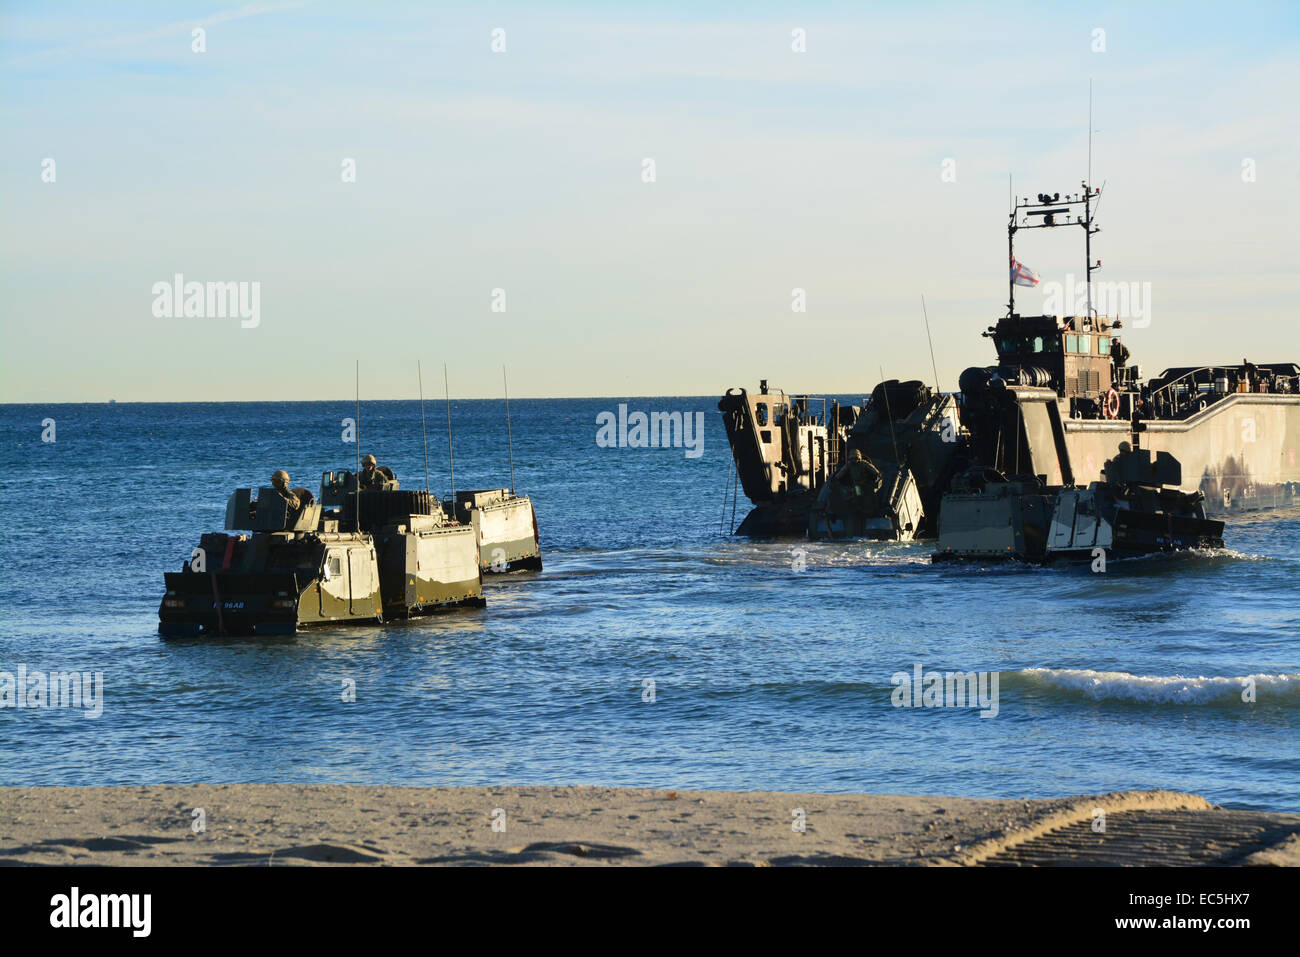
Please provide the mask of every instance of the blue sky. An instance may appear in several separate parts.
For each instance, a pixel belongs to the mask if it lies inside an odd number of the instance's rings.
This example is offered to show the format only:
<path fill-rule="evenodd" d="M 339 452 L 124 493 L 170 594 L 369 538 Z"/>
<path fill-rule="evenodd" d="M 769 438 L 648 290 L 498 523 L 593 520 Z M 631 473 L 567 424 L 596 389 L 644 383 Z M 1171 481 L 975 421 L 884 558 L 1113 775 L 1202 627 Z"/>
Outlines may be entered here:
<path fill-rule="evenodd" d="M 416 358 L 449 364 L 454 395 L 495 396 L 504 362 L 519 396 L 706 394 L 767 378 L 789 390 L 865 393 L 880 375 L 932 379 L 919 298 L 928 303 L 942 385 L 992 356 L 978 333 L 1005 309 L 1007 174 L 1020 194 L 1076 189 L 1086 170 L 1088 82 L 1094 83 L 1094 184 L 1107 183 L 1095 248 L 1106 280 L 1152 283 L 1152 324 L 1126 336 L 1146 370 L 1204 361 L 1300 361 L 1295 305 L 1300 134 L 1300 15 L 1294 5 L 1084 4 L 487 4 L 177 3 L 0 4 L 0 401 L 308 399 L 350 395 L 356 357 L 370 398 L 409 397 Z M 179 273 L 188 280 L 260 282 L 261 322 L 154 316 L 152 286 Z M 1078 230 L 1025 234 L 1016 251 L 1048 281 L 1081 270 Z M 806 289 L 807 313 L 791 312 L 793 288 Z M 1025 290 L 1020 311 L 1035 312 L 1042 294 Z M 793 29 L 806 30 L 806 53 L 791 50 Z M 206 53 L 191 50 L 194 28 L 205 29 Z M 356 182 L 342 182 L 342 161 L 356 160 Z M 491 51 L 493 29 L 505 29 L 505 53 Z M 643 159 L 655 160 L 656 182 L 642 182 Z M 506 290 L 506 312 L 490 309 L 496 288 Z M 42 182 L 44 159 L 55 159 L 56 181 Z M 955 161 L 955 182 L 940 178 L 945 159 Z M 1255 162 L 1255 182 L 1242 182 L 1245 159 Z"/>

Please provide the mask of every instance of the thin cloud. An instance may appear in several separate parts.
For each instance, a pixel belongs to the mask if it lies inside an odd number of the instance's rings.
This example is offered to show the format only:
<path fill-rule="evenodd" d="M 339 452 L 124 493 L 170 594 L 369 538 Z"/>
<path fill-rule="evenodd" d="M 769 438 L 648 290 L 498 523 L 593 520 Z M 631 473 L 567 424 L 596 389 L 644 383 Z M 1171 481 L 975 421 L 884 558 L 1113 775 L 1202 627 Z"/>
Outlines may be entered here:
<path fill-rule="evenodd" d="M 291 2 L 273 4 L 261 3 L 250 3 L 236 9 L 221 11 L 196 20 L 176 21 L 153 30 L 110 37 L 102 37 L 78 42 L 54 49 L 44 50 L 0 62 L 0 67 L 8 68 L 43 63 L 53 63 L 86 51 L 117 49 L 128 47 L 218 24 L 308 6 L 313 0 L 291 0 Z"/>

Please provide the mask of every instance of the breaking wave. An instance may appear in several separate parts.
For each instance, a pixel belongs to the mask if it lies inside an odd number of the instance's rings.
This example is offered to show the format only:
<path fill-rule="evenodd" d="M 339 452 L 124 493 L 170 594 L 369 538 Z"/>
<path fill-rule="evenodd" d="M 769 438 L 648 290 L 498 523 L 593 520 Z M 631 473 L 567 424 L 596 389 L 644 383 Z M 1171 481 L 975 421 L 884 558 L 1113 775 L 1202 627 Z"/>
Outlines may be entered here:
<path fill-rule="evenodd" d="M 1116 700 L 1146 703 L 1194 705 L 1241 702 L 1243 689 L 1253 680 L 1257 703 L 1286 701 L 1300 703 L 1300 673 L 1265 674 L 1260 673 L 1236 677 L 1141 676 L 1123 672 L 1110 672 L 1080 669 L 1029 668 L 1003 677 L 1024 686 L 1053 689 L 1097 700 Z"/>

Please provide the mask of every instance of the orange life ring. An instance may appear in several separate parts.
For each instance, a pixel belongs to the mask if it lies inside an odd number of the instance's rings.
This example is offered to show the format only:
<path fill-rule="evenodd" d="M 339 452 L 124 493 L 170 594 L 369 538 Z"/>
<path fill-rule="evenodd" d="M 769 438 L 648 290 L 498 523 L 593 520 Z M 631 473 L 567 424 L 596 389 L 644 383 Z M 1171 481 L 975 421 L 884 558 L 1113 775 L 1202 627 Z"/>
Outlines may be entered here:
<path fill-rule="evenodd" d="M 1106 418 L 1113 419 L 1118 418 L 1120 409 L 1120 398 L 1118 393 L 1113 387 L 1106 392 L 1102 406 L 1102 411 Z"/>

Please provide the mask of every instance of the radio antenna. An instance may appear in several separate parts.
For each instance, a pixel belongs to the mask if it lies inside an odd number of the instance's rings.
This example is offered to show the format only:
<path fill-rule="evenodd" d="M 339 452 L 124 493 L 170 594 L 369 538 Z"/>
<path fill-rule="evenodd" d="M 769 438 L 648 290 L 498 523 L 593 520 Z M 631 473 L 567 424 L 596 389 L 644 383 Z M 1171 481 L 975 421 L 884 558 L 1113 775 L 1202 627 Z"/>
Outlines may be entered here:
<path fill-rule="evenodd" d="M 1090 247 L 1091 236 L 1093 231 L 1092 222 L 1093 217 L 1092 204 L 1093 190 L 1091 173 L 1093 126 L 1093 84 L 1090 76 L 1089 85 L 1088 142 L 1087 175 L 1085 201 L 1085 280 L 1087 301 L 1086 306 L 1086 321 L 1090 323 L 1093 317 L 1091 275 L 1093 268 Z"/>
<path fill-rule="evenodd" d="M 422 374 L 421 363 L 417 359 L 417 374 L 419 382 L 419 390 L 422 432 L 423 445 L 424 451 L 424 466 L 426 481 L 426 492 L 429 492 L 429 479 L 427 433 L 424 400 L 422 386 Z"/>
<path fill-rule="evenodd" d="M 354 439 L 356 458 L 356 488 L 355 493 L 356 497 L 355 530 L 360 532 L 360 498 L 361 492 L 359 479 L 361 475 L 359 433 L 359 358 L 356 359 L 355 382 L 354 429 Z"/>
<path fill-rule="evenodd" d="M 508 384 L 505 365 L 503 364 L 502 368 L 503 376 L 503 392 L 505 399 L 505 403 L 508 434 L 508 447 L 510 471 L 510 483 L 511 495 L 514 496 L 515 492 L 515 485 L 513 463 L 513 456 L 512 435 L 508 391 Z"/>
<path fill-rule="evenodd" d="M 449 473 L 451 488 L 451 500 L 454 506 L 456 496 L 454 478 L 454 453 L 452 435 L 452 425 L 446 362 L 444 365 L 444 380 L 447 420 L 447 424 L 449 451 Z"/>
<path fill-rule="evenodd" d="M 932 360 L 932 368 L 934 372 L 935 380 L 935 387 L 936 391 L 940 391 L 939 377 L 937 371 L 937 366 L 934 353 L 933 344 L 924 295 L 922 297 L 923 315 L 925 319 L 925 323 L 930 352 Z"/>
<path fill-rule="evenodd" d="M 888 389 L 885 384 L 883 367 L 880 367 L 881 383 L 881 387 L 882 395 L 885 401 L 886 415 L 890 425 L 891 440 L 899 474 L 901 474 L 902 464 L 899 454 L 894 426 L 888 393 Z"/>
<path fill-rule="evenodd" d="M 1091 189 L 1092 141 L 1093 127 L 1093 97 L 1092 78 L 1089 79 L 1089 103 L 1088 126 L 1088 148 L 1087 181 Z"/>

